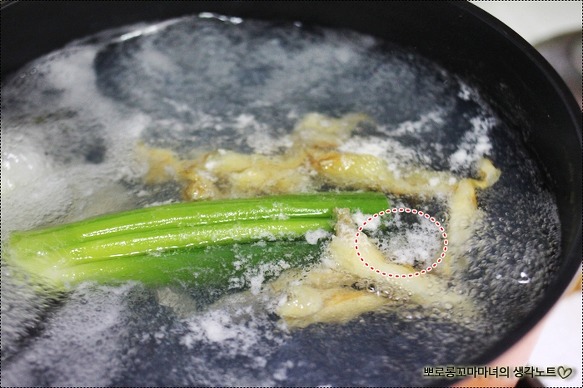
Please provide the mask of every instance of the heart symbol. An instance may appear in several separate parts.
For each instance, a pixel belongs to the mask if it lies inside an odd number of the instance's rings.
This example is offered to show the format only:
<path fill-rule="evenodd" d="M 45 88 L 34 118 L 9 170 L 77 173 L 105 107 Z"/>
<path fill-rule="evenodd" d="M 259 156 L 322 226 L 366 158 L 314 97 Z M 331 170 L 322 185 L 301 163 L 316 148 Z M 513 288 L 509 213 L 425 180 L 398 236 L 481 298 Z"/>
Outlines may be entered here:
<path fill-rule="evenodd" d="M 572 368 L 561 366 L 560 365 L 557 369 L 557 373 L 558 375 L 561 379 L 565 379 L 571 375 L 572 373 Z"/>

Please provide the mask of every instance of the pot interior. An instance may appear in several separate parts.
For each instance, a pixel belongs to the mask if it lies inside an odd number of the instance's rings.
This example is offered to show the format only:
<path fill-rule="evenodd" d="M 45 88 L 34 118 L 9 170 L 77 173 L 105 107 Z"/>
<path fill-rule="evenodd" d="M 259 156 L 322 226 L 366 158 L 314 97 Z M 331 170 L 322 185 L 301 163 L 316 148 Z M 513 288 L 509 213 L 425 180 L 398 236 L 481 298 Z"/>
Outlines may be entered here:
<path fill-rule="evenodd" d="M 356 8 L 350 3 L 186 3 L 118 4 L 113 17 L 105 4 L 11 5 L 1 19 L 9 27 L 23 15 L 38 23 L 33 49 L 3 48 L 3 155 L 26 155 L 34 172 L 25 171 L 15 190 L 39 193 L 34 197 L 9 194 L 3 202 L 3 233 L 81 219 L 87 216 L 178 200 L 178 185 L 147 186 L 140 178 L 143 171 L 131 156 L 137 144 L 168 149 L 184 156 L 220 149 L 249 153 L 276 154 L 287 147 L 295 122 L 313 111 L 333 117 L 362 112 L 373 119 L 343 145 L 345 152 L 375 153 L 397 165 L 416 165 L 472 177 L 477 160 L 486 155 L 503 174 L 494 188 L 478 193 L 483 217 L 466 255 L 474 259 L 455 283 L 456 289 L 476 302 L 481 312 L 476 320 L 442 309 L 431 310 L 407 305 L 371 312 L 342 324 L 316 324 L 300 330 L 285 330 L 259 293 L 237 294 L 231 290 L 194 287 L 157 290 L 134 283 L 108 287 L 85 284 L 58 302 L 25 287 L 3 266 L 3 317 L 2 378 L 10 384 L 59 385 L 92 381 L 97 385 L 430 385 L 442 382 L 423 376 L 424 366 L 482 364 L 491 360 L 528 331 L 543 316 L 565 288 L 577 268 L 576 247 L 580 245 L 581 166 L 579 157 L 581 124 L 563 84 L 517 36 L 502 37 L 505 28 L 469 5 L 365 4 Z M 426 209 L 445 221 L 448 211 L 442 200 L 391 196 L 393 203 Z M 183 315 L 161 302 L 168 293 L 194 301 L 193 312 Z M 65 31 L 57 32 L 45 23 L 52 13 L 67 21 Z M 74 38 L 83 38 L 59 51 L 24 65 Z M 251 283 L 264 274 L 251 273 L 243 282 Z"/>

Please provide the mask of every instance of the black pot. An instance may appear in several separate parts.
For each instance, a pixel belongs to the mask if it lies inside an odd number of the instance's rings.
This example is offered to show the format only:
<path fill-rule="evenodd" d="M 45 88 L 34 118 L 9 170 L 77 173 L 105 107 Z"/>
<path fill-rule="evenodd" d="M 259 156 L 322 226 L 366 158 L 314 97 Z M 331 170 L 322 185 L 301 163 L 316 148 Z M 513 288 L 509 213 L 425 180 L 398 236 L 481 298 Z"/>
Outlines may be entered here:
<path fill-rule="evenodd" d="M 426 57 L 479 89 L 481 95 L 500 118 L 520 135 L 545 176 L 545 183 L 556 196 L 561 224 L 561 250 L 560 265 L 540 304 L 517 327 L 487 349 L 475 349 L 480 355 L 473 363 L 487 364 L 506 353 L 539 323 L 569 286 L 581 263 L 581 111 L 566 86 L 547 62 L 523 39 L 503 24 L 471 4 L 463 2 L 297 2 L 293 1 L 279 2 L 178 2 L 51 2 L 6 2 L 2 8 L 2 80 L 28 62 L 73 40 L 110 28 L 143 21 L 162 20 L 204 11 L 247 18 L 294 21 L 331 27 L 341 27 L 380 37 Z"/>

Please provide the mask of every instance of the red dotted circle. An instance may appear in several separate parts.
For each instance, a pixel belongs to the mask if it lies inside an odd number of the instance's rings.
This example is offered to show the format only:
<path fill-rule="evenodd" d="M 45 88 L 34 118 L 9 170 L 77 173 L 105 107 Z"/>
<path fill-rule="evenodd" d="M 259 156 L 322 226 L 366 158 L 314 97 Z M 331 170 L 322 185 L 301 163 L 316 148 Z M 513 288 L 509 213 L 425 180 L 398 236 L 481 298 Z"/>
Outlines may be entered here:
<path fill-rule="evenodd" d="M 363 265 L 372 271 L 384 277 L 391 278 L 411 278 L 426 274 L 430 272 L 445 259 L 448 246 L 447 234 L 445 229 L 440 222 L 430 215 L 420 210 L 400 207 L 402 208 L 392 208 L 381 211 L 366 219 L 358 228 L 358 230 L 355 235 L 354 245 L 356 253 L 356 256 Z M 397 274 L 382 272 L 370 265 L 360 251 L 358 246 L 360 234 L 368 223 L 374 219 L 389 213 L 401 213 L 414 214 L 419 216 L 434 224 L 437 228 L 443 241 L 443 246 L 442 251 L 437 259 L 430 265 L 426 268 L 416 272 L 407 274 Z"/>

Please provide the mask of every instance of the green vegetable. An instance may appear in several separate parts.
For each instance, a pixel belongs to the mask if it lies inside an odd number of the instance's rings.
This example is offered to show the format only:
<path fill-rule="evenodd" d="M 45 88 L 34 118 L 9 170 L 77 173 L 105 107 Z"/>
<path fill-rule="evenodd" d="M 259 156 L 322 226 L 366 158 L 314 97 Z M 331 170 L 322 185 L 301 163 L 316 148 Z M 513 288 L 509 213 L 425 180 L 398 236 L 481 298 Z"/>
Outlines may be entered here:
<path fill-rule="evenodd" d="M 155 284 L 164 284 L 175 281 L 202 284 L 228 282 L 229 278 L 267 262 L 283 262 L 284 266 L 301 265 L 318 257 L 318 246 L 308 244 L 304 237 L 306 232 L 321 229 L 332 231 L 334 220 L 334 208 L 348 208 L 353 211 L 360 210 L 364 213 L 374 213 L 387 208 L 387 200 L 382 193 L 318 193 L 320 194 L 289 195 L 242 199 L 193 202 L 153 207 L 102 216 L 75 223 L 37 230 L 13 233 L 7 244 L 5 259 L 10 264 L 21 268 L 31 275 L 57 286 L 64 286 L 86 281 L 106 283 L 134 280 Z"/>

